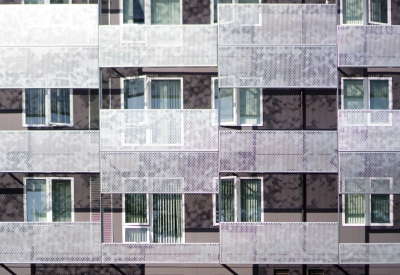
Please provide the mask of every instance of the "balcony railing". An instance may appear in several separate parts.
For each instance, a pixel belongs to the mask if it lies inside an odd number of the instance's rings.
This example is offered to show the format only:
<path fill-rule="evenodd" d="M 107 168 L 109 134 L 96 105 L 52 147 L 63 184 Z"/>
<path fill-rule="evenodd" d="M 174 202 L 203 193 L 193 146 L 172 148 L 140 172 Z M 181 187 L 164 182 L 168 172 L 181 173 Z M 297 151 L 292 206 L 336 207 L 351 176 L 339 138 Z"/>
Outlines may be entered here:
<path fill-rule="evenodd" d="M 338 67 L 400 67 L 400 54 L 398 50 L 400 46 L 400 26 L 390 25 L 358 26 L 337 26 L 338 42 Z"/>
<path fill-rule="evenodd" d="M 0 171 L 5 172 L 99 172 L 99 131 L 0 131 L 0 138 L 1 142 L 0 149 Z"/>
<path fill-rule="evenodd" d="M 261 4 L 257 5 L 233 4 L 226 5 L 220 4 L 218 16 L 219 24 L 219 44 L 218 55 L 219 83 L 220 87 L 326 87 L 333 88 L 337 86 L 336 59 L 336 5 L 306 4 Z"/>
<path fill-rule="evenodd" d="M 100 54 L 99 63 L 100 67 L 144 67 L 149 66 L 153 67 L 184 66 L 217 66 L 217 25 L 123 25 L 119 26 L 99 26 L 99 40 Z"/>
<path fill-rule="evenodd" d="M 147 244 L 141 243 L 130 244 L 124 243 L 115 243 L 113 244 L 102 244 L 102 263 L 118 263 L 123 264 L 138 263 L 142 264 L 157 263 L 167 263 L 186 264 L 190 263 L 203 264 L 219 264 L 219 243 L 151 243 Z"/>
<path fill-rule="evenodd" d="M 340 264 L 400 264 L 400 243 L 342 243 L 339 245 L 340 251 Z"/>
<path fill-rule="evenodd" d="M 101 263 L 101 228 L 100 223 L 85 223 L 81 222 L 71 223 L 39 223 L 17 222 L 9 222 L 5 223 L 0 223 L 0 262 L 5 263 Z"/>
<path fill-rule="evenodd" d="M 333 131 L 220 131 L 220 168 L 221 172 L 332 172 L 334 173 L 338 171 L 337 164 L 337 134 Z"/>
<path fill-rule="evenodd" d="M 251 263 L 256 264 L 334 264 L 338 262 L 338 223 L 220 223 L 220 262 L 227 264 L 247 264 Z"/>

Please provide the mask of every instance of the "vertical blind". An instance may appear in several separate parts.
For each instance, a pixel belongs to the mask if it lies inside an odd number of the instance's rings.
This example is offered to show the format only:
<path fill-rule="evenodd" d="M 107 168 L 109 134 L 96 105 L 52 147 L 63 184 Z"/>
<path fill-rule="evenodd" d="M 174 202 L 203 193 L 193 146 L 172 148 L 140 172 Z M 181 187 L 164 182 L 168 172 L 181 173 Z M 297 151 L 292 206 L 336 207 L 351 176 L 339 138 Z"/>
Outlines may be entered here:
<path fill-rule="evenodd" d="M 182 194 L 153 194 L 153 239 L 154 243 L 178 243 L 182 242 L 182 230 L 183 232 L 182 217 L 183 212 L 182 209 Z"/>
<path fill-rule="evenodd" d="M 134 79 L 126 80 L 124 82 L 124 108 L 127 109 L 144 109 L 145 105 L 145 95 L 144 91 L 145 87 L 145 82 L 144 78 L 136 78 L 138 79 Z"/>
<path fill-rule="evenodd" d="M 69 180 L 52 180 L 52 222 L 72 222 L 72 212 L 71 181 Z"/>
<path fill-rule="evenodd" d="M 70 90 L 68 89 L 52 89 L 50 90 L 51 106 L 51 122 L 54 123 L 63 123 L 67 124 L 71 123 L 70 116 Z"/>
<path fill-rule="evenodd" d="M 46 105 L 45 107 L 46 89 L 25 89 L 25 123 L 29 125 L 42 125 L 46 124 Z"/>
<path fill-rule="evenodd" d="M 151 80 L 151 109 L 181 109 L 181 84 L 180 80 Z"/>
<path fill-rule="evenodd" d="M 343 90 L 344 98 L 344 109 L 364 109 L 364 88 L 363 81 L 362 79 L 358 80 L 353 80 L 348 79 L 344 80 L 344 92 Z"/>
<path fill-rule="evenodd" d="M 123 22 L 124 24 L 135 23 L 144 23 L 144 17 L 145 19 L 144 11 L 145 7 L 144 2 L 144 0 L 123 0 Z"/>
<path fill-rule="evenodd" d="M 252 89 L 246 88 L 248 89 L 239 89 L 240 95 L 240 124 L 259 124 L 260 122 L 260 89 L 250 88 Z"/>
<path fill-rule="evenodd" d="M 26 216 L 28 222 L 47 222 L 47 212 L 46 189 L 46 179 L 26 179 L 26 210 L 27 218 Z"/>
<path fill-rule="evenodd" d="M 350 224 L 365 224 L 365 195 L 363 194 L 348 194 L 346 195 L 345 196 L 345 223 Z"/>
<path fill-rule="evenodd" d="M 162 24 L 169 25 L 173 24 L 175 25 L 180 24 L 180 17 L 181 19 L 180 10 L 180 0 L 151 0 L 151 24 Z"/>
<path fill-rule="evenodd" d="M 241 210 L 240 208 L 241 222 L 261 222 L 261 181 L 258 179 L 241 179 L 240 184 L 241 184 L 240 195 L 241 196 L 240 200 Z"/>
<path fill-rule="evenodd" d="M 342 6 L 343 10 L 343 24 L 363 24 L 363 0 L 343 0 Z"/>
<path fill-rule="evenodd" d="M 136 223 L 140 224 L 147 223 L 147 198 L 146 194 L 126 194 L 125 197 L 125 223 Z"/>
<path fill-rule="evenodd" d="M 214 83 L 214 103 L 216 109 L 220 108 L 219 115 L 220 119 L 220 123 L 225 123 L 234 122 L 234 94 L 233 89 L 229 88 L 223 88 L 219 89 L 218 79 Z"/>
<path fill-rule="evenodd" d="M 370 0 L 370 21 L 380 23 L 388 23 L 388 8 L 387 1 L 389 0 Z"/>
<path fill-rule="evenodd" d="M 216 195 L 216 223 L 223 222 L 235 222 L 235 198 L 234 194 L 235 190 L 235 184 L 233 179 L 222 179 L 220 183 L 220 193 Z"/>

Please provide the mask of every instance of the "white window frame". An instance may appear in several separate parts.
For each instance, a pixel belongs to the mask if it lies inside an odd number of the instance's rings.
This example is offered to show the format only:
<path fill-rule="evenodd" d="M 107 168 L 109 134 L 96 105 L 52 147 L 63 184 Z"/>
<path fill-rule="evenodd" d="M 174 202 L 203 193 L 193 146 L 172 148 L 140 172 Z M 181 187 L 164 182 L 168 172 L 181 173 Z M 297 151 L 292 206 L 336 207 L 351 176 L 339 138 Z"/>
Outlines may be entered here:
<path fill-rule="evenodd" d="M 231 176 L 227 176 L 225 177 L 220 177 L 220 180 L 227 180 L 232 179 L 234 182 L 234 208 L 235 206 L 234 213 L 235 215 L 234 222 L 241 222 L 241 218 L 240 211 L 241 207 L 240 202 L 241 195 L 240 192 L 240 188 L 241 180 L 248 179 L 258 179 L 260 180 L 261 188 L 261 207 L 261 221 L 259 222 L 264 222 L 264 211 L 263 213 L 264 206 L 263 195 L 264 197 L 263 181 L 263 177 L 243 177 Z M 220 196 L 220 193 L 216 193 L 218 194 L 213 194 L 213 226 L 219 226 L 219 223 L 217 223 L 216 218 L 216 212 L 217 208 L 216 201 L 216 196 Z"/>
<path fill-rule="evenodd" d="M 353 193 L 349 194 L 343 194 L 342 199 L 342 204 L 343 208 L 342 215 L 342 225 L 345 226 L 393 226 L 394 219 L 393 218 L 393 194 L 383 194 L 385 195 L 389 195 L 389 218 L 390 222 L 388 223 L 372 223 L 371 220 L 371 195 L 372 195 L 376 194 Z M 364 195 L 365 209 L 366 211 L 364 219 L 365 222 L 362 224 L 346 223 L 345 200 L 345 196 L 348 195 L 353 195 L 351 194 L 360 195 Z M 376 179 L 386 179 L 390 180 L 390 189 L 394 188 L 393 187 L 393 178 L 391 177 L 369 177 L 365 178 L 361 178 L 361 179 L 365 179 L 369 181 L 370 187 L 372 183 L 371 180 Z M 376 195 L 381 195 L 377 193 Z M 345 180 L 347 179 L 342 179 Z"/>
<path fill-rule="evenodd" d="M 219 120 L 220 125 L 227 126 L 263 126 L 263 92 L 261 88 L 255 88 L 260 90 L 260 123 L 256 124 L 241 124 L 240 121 L 240 93 L 239 95 L 240 88 L 228 88 L 233 90 L 233 100 L 234 98 L 233 107 L 233 122 L 225 122 L 221 123 Z M 215 95 L 217 91 L 215 91 L 215 82 L 219 79 L 216 77 L 212 77 L 212 82 L 211 80 L 212 85 L 211 90 L 212 88 L 212 109 L 216 109 L 215 104 Z"/>
<path fill-rule="evenodd" d="M 340 25 L 355 25 L 353 26 L 362 25 L 391 25 L 391 0 L 387 0 L 388 14 L 387 13 L 388 23 L 374 22 L 370 20 L 371 18 L 371 0 L 362 0 L 363 4 L 363 23 L 361 24 L 344 24 L 343 21 L 343 9 L 344 11 L 343 5 L 343 1 L 340 2 Z"/>
<path fill-rule="evenodd" d="M 119 6 L 122 7 L 120 10 L 122 11 L 119 14 L 119 19 L 120 25 L 152 25 L 151 22 L 151 0 L 144 0 L 145 11 L 144 12 L 144 23 L 132 23 L 124 24 L 123 20 L 123 0 L 119 0 Z M 182 25 L 183 23 L 183 5 L 182 0 L 178 0 L 180 1 L 180 21 L 179 25 Z M 70 1 L 72 0 L 68 0 Z"/>
<path fill-rule="evenodd" d="M 72 177 L 25 177 L 23 178 L 24 188 L 24 193 L 23 197 L 24 203 L 24 221 L 27 222 L 27 209 L 26 196 L 27 192 L 26 189 L 26 184 L 27 180 L 45 180 L 46 182 L 46 210 L 47 208 L 46 222 L 53 222 L 52 219 L 52 185 L 52 181 L 55 180 L 69 180 L 71 184 L 71 222 L 75 222 L 75 214 L 74 207 L 75 209 L 74 196 L 74 178 Z"/>
<path fill-rule="evenodd" d="M 125 229 L 128 228 L 147 228 L 147 241 L 145 242 L 140 242 L 143 243 L 152 243 L 154 242 L 153 235 L 153 194 L 146 194 L 147 202 L 147 219 L 148 223 L 146 224 L 135 224 L 125 223 L 126 212 L 125 205 L 125 195 L 127 194 L 123 194 L 122 205 L 122 229 L 123 243 L 137 243 L 135 242 L 126 242 L 125 239 Z M 185 198 L 184 194 L 180 194 L 182 195 L 182 243 L 185 243 Z"/>
<path fill-rule="evenodd" d="M 25 91 L 30 89 L 23 89 L 22 96 L 22 104 L 23 108 L 22 113 L 22 123 L 23 127 L 44 127 L 63 126 L 72 127 L 73 125 L 73 90 L 69 88 L 70 118 L 70 123 L 54 123 L 50 121 L 51 119 L 51 89 L 47 88 L 43 88 L 41 89 L 45 89 L 45 124 L 27 124 L 26 121 L 26 102 Z"/>

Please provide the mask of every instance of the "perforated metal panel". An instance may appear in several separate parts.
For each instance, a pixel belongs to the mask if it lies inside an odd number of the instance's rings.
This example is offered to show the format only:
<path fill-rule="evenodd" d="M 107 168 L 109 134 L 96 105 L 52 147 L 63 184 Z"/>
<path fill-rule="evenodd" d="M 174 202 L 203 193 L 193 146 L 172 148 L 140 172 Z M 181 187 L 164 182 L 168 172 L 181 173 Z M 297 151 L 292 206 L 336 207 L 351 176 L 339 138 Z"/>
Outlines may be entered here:
<path fill-rule="evenodd" d="M 400 26 L 396 25 L 352 26 L 346 25 L 348 26 L 337 26 L 338 40 L 338 67 L 396 67 L 400 66 L 400 54 L 398 50 L 400 46 Z"/>
<path fill-rule="evenodd" d="M 400 110 L 339 110 L 338 123 L 339 149 L 341 151 L 400 151 Z"/>
<path fill-rule="evenodd" d="M 5 263 L 101 263 L 101 227 L 100 223 L 86 223 L 82 222 L 70 223 L 40 223 L 9 222 L 5 223 L 0 223 L 0 262 Z"/>
<path fill-rule="evenodd" d="M 220 223 L 220 262 L 227 264 L 330 264 L 338 263 L 338 223 Z"/>
<path fill-rule="evenodd" d="M 100 110 L 100 129 L 101 151 L 218 151 L 218 110 L 205 109 L 203 110 L 181 110 L 164 109 L 162 110 L 149 109 L 147 110 Z"/>
<path fill-rule="evenodd" d="M 340 179 L 340 193 L 376 193 L 380 194 L 387 193 L 400 193 L 400 152 L 339 152 L 339 165 L 340 169 L 339 173 Z M 373 181 L 371 185 L 371 180 Z"/>
<path fill-rule="evenodd" d="M 98 46 L 98 5 L 85 5 L 2 5 L 0 12 L 0 46 L 14 46 L 18 47 L 25 46 Z"/>
<path fill-rule="evenodd" d="M 106 193 L 214 193 L 218 192 L 218 185 L 216 184 L 218 175 L 218 152 L 101 152 L 101 192 Z"/>
<path fill-rule="evenodd" d="M 179 264 L 192 263 L 208 264 L 219 263 L 219 243 L 146 243 L 134 243 L 130 244 L 126 243 L 122 244 L 102 244 L 102 263 L 139 263 L 143 264 L 154 263 L 175 263 Z"/>
<path fill-rule="evenodd" d="M 100 56 L 99 61 L 100 67 L 140 67 L 151 66 L 155 67 L 160 66 L 166 67 L 171 66 L 217 66 L 217 25 L 121 25 L 119 26 L 99 26 L 99 38 Z"/>
<path fill-rule="evenodd" d="M 220 170 L 223 172 L 337 172 L 337 134 L 333 131 L 220 131 Z"/>
<path fill-rule="evenodd" d="M 69 131 L 0 131 L 0 152 L 0 171 L 5 172 L 99 172 L 99 131 Z"/>
<path fill-rule="evenodd" d="M 340 264 L 400 264 L 400 243 L 339 243 L 340 253 Z"/>

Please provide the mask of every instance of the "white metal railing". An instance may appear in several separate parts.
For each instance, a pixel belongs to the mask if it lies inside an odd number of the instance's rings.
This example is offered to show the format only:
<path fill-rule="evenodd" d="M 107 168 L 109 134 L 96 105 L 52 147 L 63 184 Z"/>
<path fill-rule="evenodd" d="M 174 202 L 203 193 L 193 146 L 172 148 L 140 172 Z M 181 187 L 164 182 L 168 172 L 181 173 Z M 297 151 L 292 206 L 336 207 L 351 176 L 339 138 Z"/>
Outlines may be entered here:
<path fill-rule="evenodd" d="M 0 131 L 0 138 L 1 142 L 0 147 L 0 171 L 7 172 L 99 172 L 99 131 L 74 131 L 70 130 L 64 131 L 57 131 Z"/>
<path fill-rule="evenodd" d="M 0 262 L 5 263 L 101 263 L 101 228 L 100 223 L 79 222 L 73 223 L 55 223 L 7 222 L 5 223 L 0 223 Z"/>
<path fill-rule="evenodd" d="M 118 26 L 99 26 L 99 63 L 100 67 L 141 67 L 150 66 L 154 67 L 161 66 L 165 67 L 172 66 L 217 66 L 217 25 L 120 25 Z"/>
<path fill-rule="evenodd" d="M 400 243 L 339 243 L 340 253 L 340 264 L 400 264 Z"/>
<path fill-rule="evenodd" d="M 398 50 L 400 46 L 400 26 L 396 25 L 383 25 L 355 26 L 348 25 L 344 26 L 337 26 L 338 42 L 338 67 L 396 67 L 400 66 L 400 54 Z"/>
<path fill-rule="evenodd" d="M 141 243 L 114 243 L 112 244 L 102 244 L 102 263 L 123 263 L 127 264 L 134 263 L 146 264 L 151 263 L 173 263 L 180 264 L 184 263 L 209 264 L 219 264 L 219 243 L 147 243 L 149 244 Z"/>
<path fill-rule="evenodd" d="M 220 223 L 220 262 L 227 264 L 323 264 L 333 264 L 338 263 L 338 223 L 294 223 L 272 222 L 270 223 Z"/>

